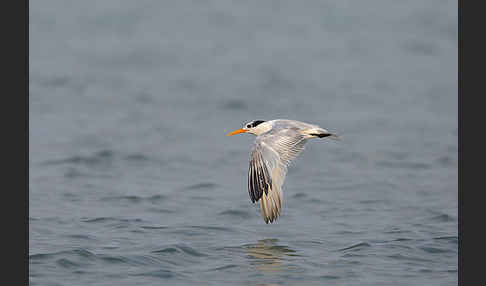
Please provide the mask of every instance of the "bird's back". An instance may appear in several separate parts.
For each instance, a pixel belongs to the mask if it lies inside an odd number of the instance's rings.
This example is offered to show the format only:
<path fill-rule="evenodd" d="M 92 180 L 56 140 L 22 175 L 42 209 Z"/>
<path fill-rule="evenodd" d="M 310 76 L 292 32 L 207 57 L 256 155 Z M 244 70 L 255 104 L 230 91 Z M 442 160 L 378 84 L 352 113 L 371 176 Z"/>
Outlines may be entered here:
<path fill-rule="evenodd" d="M 295 143 L 295 140 L 299 141 L 302 139 L 306 139 L 313 138 L 317 134 L 323 133 L 327 132 L 327 131 L 316 125 L 294 120 L 281 119 L 272 120 L 267 122 L 273 126 L 269 131 L 259 135 L 256 140 L 261 140 L 267 143 L 272 145 L 282 140 L 282 139 L 287 140 L 291 138 L 294 138 L 290 140 Z"/>
<path fill-rule="evenodd" d="M 304 131 L 309 129 L 320 128 L 319 126 L 312 124 L 307 123 L 300 121 L 284 119 L 278 119 L 269 121 L 268 122 L 272 124 L 272 130 L 278 131 L 286 129 L 290 129 L 295 130 Z"/>

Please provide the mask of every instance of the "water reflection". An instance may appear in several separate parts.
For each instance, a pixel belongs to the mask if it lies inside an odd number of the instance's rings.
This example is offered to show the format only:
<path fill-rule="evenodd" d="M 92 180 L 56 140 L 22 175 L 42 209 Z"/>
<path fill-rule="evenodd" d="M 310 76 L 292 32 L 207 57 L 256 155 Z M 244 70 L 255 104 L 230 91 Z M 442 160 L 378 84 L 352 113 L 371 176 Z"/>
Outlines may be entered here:
<path fill-rule="evenodd" d="M 296 251 L 291 249 L 286 246 L 278 245 L 278 239 L 264 239 L 259 241 L 255 244 L 249 244 L 245 246 L 247 252 L 250 259 L 250 264 L 255 265 L 257 269 L 263 272 L 277 272 L 281 270 L 287 268 L 282 264 L 287 256 L 299 256 L 295 254 Z"/>

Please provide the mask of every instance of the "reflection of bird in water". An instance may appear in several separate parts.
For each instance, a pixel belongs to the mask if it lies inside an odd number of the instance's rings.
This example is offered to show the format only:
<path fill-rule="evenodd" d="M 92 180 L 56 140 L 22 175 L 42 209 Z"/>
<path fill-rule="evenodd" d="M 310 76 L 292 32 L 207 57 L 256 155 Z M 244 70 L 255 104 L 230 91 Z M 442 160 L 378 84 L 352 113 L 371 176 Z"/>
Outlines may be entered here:
<path fill-rule="evenodd" d="M 278 271 L 282 270 L 282 263 L 285 256 L 299 256 L 293 253 L 297 252 L 291 249 L 286 246 L 277 245 L 278 239 L 263 239 L 265 240 L 260 240 L 255 244 L 251 244 L 244 246 L 251 260 L 250 264 L 254 265 L 260 270 L 264 272 L 271 272 Z"/>

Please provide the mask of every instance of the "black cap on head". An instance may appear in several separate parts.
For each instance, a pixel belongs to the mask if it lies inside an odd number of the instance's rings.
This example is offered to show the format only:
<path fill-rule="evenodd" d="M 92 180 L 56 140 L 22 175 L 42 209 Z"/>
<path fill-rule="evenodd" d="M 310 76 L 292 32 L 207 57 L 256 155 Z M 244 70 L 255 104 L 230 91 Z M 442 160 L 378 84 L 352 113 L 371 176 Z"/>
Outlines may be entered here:
<path fill-rule="evenodd" d="M 255 127 L 264 122 L 266 121 L 263 120 L 256 120 L 252 122 L 252 127 Z"/>

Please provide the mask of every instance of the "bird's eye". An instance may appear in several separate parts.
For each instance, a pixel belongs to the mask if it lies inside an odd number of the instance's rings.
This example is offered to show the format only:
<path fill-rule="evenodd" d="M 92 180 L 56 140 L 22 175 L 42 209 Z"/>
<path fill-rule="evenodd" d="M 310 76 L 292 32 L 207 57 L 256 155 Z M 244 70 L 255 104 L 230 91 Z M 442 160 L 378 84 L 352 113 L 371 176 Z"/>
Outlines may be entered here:
<path fill-rule="evenodd" d="M 249 124 L 245 127 L 250 128 L 251 128 L 251 125 Z"/>

